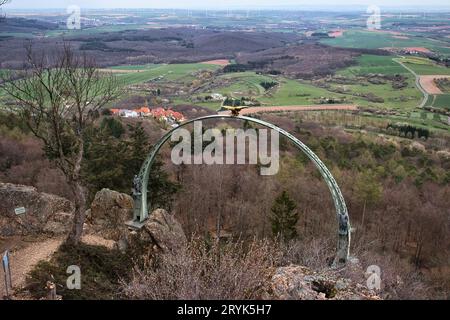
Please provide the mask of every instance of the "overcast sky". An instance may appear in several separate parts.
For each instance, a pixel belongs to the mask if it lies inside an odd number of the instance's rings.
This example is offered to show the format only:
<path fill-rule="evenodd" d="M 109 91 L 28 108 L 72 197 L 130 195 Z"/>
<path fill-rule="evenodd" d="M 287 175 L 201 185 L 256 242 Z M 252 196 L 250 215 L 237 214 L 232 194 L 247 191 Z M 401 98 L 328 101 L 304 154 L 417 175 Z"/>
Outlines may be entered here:
<path fill-rule="evenodd" d="M 342 0 L 338 1 L 324 0 L 219 0 L 190 0 L 186 1 L 178 0 L 11 0 L 13 1 L 5 7 L 10 9 L 27 8 L 64 8 L 70 5 L 77 5 L 83 8 L 184 8 L 207 9 L 246 8 L 244 9 L 281 8 L 310 8 L 313 6 L 329 7 L 331 9 L 352 6 L 358 7 L 372 5 L 377 5 L 383 7 L 393 7 L 397 6 L 404 7 L 412 7 L 416 6 L 421 7 L 426 6 L 432 9 L 432 7 L 450 7 L 449 0 L 349 0 Z"/>

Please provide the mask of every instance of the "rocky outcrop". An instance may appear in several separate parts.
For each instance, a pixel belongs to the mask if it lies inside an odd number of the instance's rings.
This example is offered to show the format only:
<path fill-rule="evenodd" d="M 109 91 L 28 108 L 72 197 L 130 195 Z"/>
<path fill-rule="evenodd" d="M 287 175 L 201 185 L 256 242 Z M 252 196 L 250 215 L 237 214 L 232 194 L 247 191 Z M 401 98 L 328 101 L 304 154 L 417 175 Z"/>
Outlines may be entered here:
<path fill-rule="evenodd" d="M 332 270 L 320 272 L 315 272 L 305 267 L 293 265 L 285 267 L 281 267 L 276 270 L 263 296 L 264 299 L 285 300 L 326 300 L 330 299 L 335 300 L 376 300 L 380 299 L 375 293 L 371 291 L 365 286 L 358 283 L 355 283 L 348 279 L 340 277 Z"/>
<path fill-rule="evenodd" d="M 137 234 L 140 242 L 150 244 L 154 247 L 152 248 L 164 253 L 172 252 L 173 253 L 187 246 L 187 239 L 180 223 L 175 218 L 173 215 L 162 209 L 157 209 L 151 214 L 142 229 Z"/>
<path fill-rule="evenodd" d="M 101 191 L 97 192 L 89 210 L 87 212 L 87 218 L 89 225 L 88 231 L 109 240 L 120 241 L 125 237 L 127 230 L 125 222 L 132 219 L 133 211 L 133 200 L 131 196 L 108 189 L 102 189 Z"/>
<path fill-rule="evenodd" d="M 54 195 L 38 192 L 36 188 L 29 186 L 9 184 L 10 183 L 0 183 L 0 236 L 24 235 L 41 233 L 64 234 L 68 232 L 72 223 L 72 216 L 74 209 L 73 204 L 67 199 Z M 21 214 L 16 214 L 16 208 L 25 208 L 25 213 Z"/>

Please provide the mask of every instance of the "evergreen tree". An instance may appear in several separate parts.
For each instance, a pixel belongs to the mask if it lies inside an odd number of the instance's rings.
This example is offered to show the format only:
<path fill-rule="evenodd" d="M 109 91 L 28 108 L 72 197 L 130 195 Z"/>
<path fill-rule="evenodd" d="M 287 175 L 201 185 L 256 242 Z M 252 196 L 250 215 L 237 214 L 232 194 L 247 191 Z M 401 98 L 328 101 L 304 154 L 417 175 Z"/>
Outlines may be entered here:
<path fill-rule="evenodd" d="M 86 145 L 86 161 L 83 167 L 83 176 L 88 186 L 89 191 L 88 200 L 92 201 L 96 193 L 103 188 L 107 188 L 122 192 L 128 192 L 127 187 L 129 183 L 125 178 L 126 174 L 126 163 L 124 160 L 127 154 L 127 144 L 115 138 L 109 134 L 108 130 L 92 130 L 91 134 Z"/>
<path fill-rule="evenodd" d="M 272 226 L 272 231 L 274 236 L 279 236 L 286 241 L 294 238 L 297 236 L 296 225 L 298 221 L 299 217 L 296 209 L 296 205 L 292 199 L 291 199 L 286 191 L 283 191 L 281 195 L 276 198 L 273 206 L 271 209 L 270 221 Z"/>
<path fill-rule="evenodd" d="M 163 164 L 161 160 L 157 158 L 153 164 L 151 169 L 148 188 L 149 194 L 149 201 L 153 208 L 161 207 L 166 208 L 170 208 L 171 199 L 178 190 L 179 188 L 178 184 L 171 182 L 167 173 L 163 169 Z M 130 138 L 128 142 L 128 147 L 130 158 L 128 161 L 128 176 L 132 177 L 139 172 L 142 165 L 149 153 L 152 147 L 148 141 L 148 137 L 140 122 L 136 127 L 129 127 L 130 134 Z"/>
<path fill-rule="evenodd" d="M 370 170 L 366 170 L 358 174 L 354 184 L 354 188 L 356 196 L 363 205 L 363 208 L 361 222 L 361 229 L 363 229 L 365 221 L 366 208 L 376 204 L 381 197 L 383 191 L 383 187 L 377 180 L 376 174 Z"/>
<path fill-rule="evenodd" d="M 83 170 L 85 179 L 89 186 L 89 197 L 91 201 L 96 193 L 103 188 L 107 188 L 128 194 L 131 192 L 133 177 L 138 174 L 143 163 L 150 152 L 151 146 L 148 141 L 148 136 L 140 123 L 135 126 L 128 126 L 128 138 L 117 139 L 113 136 L 109 134 L 109 130 L 91 130 L 86 149 L 86 162 Z M 163 164 L 160 160 L 156 160 L 152 167 L 150 175 L 148 190 L 149 190 L 149 201 L 153 208 L 157 207 L 170 209 L 170 205 L 173 195 L 178 191 L 178 184 L 171 182 L 168 175 L 163 169 Z"/>
<path fill-rule="evenodd" d="M 102 131 L 107 134 L 111 135 L 116 138 L 120 138 L 125 132 L 125 130 L 121 122 L 112 117 L 105 117 L 102 121 L 100 127 Z"/>

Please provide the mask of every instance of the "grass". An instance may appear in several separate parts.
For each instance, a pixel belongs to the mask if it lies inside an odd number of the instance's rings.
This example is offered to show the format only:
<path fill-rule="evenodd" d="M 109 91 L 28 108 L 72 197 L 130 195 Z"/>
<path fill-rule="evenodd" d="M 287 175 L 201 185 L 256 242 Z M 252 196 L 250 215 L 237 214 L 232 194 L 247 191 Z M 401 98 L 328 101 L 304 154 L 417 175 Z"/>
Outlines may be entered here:
<path fill-rule="evenodd" d="M 264 106 L 313 105 L 322 97 L 331 98 L 346 98 L 344 103 L 381 109 L 396 109 L 402 111 L 410 110 L 416 107 L 422 96 L 415 86 L 414 77 L 398 64 L 392 61 L 392 57 L 366 56 L 360 57 L 358 66 L 341 70 L 338 74 L 350 77 L 362 76 L 371 73 L 393 74 L 402 73 L 407 79 L 407 87 L 403 89 L 394 89 L 389 81 L 385 84 L 377 85 L 368 83 L 363 85 L 355 79 L 355 85 L 344 85 L 348 93 L 342 94 L 317 87 L 309 83 L 280 77 L 270 77 L 250 72 L 228 74 L 218 77 L 228 85 L 199 94 L 199 96 L 215 93 L 219 93 L 239 98 L 243 96 L 255 98 Z M 375 103 L 356 95 L 369 93 L 373 94 L 384 99 L 384 103 Z M 266 92 L 259 84 L 263 81 L 278 81 L 278 86 Z M 220 102 L 195 103 L 216 111 L 220 106 Z M 190 102 L 186 100 L 178 99 L 174 103 L 181 104 Z M 340 84 L 332 84 L 332 87 L 337 88 Z"/>
<path fill-rule="evenodd" d="M 357 58 L 357 65 L 338 71 L 337 74 L 345 76 L 373 74 L 384 74 L 388 75 L 409 73 L 403 67 L 394 61 L 392 56 L 363 55 Z"/>
<path fill-rule="evenodd" d="M 435 65 L 426 65 L 420 64 L 406 63 L 405 65 L 409 67 L 415 72 L 419 75 L 450 75 L 450 69 L 448 68 L 443 67 Z"/>
<path fill-rule="evenodd" d="M 384 84 L 373 84 L 366 82 L 362 83 L 355 78 L 356 84 L 343 85 L 347 91 L 348 95 L 367 94 L 373 94 L 384 99 L 384 103 L 374 103 L 360 97 L 354 96 L 350 98 L 355 104 L 383 109 L 394 109 L 404 111 L 416 107 L 422 97 L 415 85 L 415 79 L 408 71 L 399 64 L 394 61 L 392 56 L 361 55 L 357 60 L 357 65 L 338 71 L 337 74 L 343 76 L 351 78 L 366 76 L 370 74 L 377 74 L 390 75 L 401 74 L 407 78 L 407 86 L 402 89 L 394 89 L 389 81 Z M 342 85 L 331 85 L 335 88 Z"/>
<path fill-rule="evenodd" d="M 438 65 L 431 60 L 425 58 L 417 57 L 403 57 L 398 60 L 403 63 L 410 68 L 419 75 L 450 75 L 450 69 L 444 66 Z"/>
<path fill-rule="evenodd" d="M 444 94 L 440 95 L 436 95 L 434 100 L 433 107 L 447 109 L 445 110 L 450 110 L 450 94 Z"/>
<path fill-rule="evenodd" d="M 127 71 L 141 71 L 150 70 L 161 66 L 162 65 L 154 64 L 147 64 L 143 65 L 132 65 L 114 66 L 107 69 L 122 71 L 120 70 Z"/>
<path fill-rule="evenodd" d="M 342 95 L 336 93 L 332 93 L 324 89 L 316 87 L 312 85 L 289 79 L 282 77 L 273 77 L 257 74 L 254 72 L 240 72 L 223 75 L 219 77 L 220 80 L 230 84 L 201 94 L 201 96 L 214 93 L 219 93 L 237 98 L 244 96 L 256 98 L 262 105 L 271 106 L 305 105 L 318 104 L 315 100 L 321 97 L 342 97 Z M 267 91 L 259 84 L 264 81 L 274 81 L 278 83 L 278 86 L 268 91 Z M 220 107 L 220 102 L 209 102 L 205 103 L 196 103 L 196 104 L 216 110 Z M 187 101 L 177 100 L 176 103 L 188 103 Z"/>
<path fill-rule="evenodd" d="M 119 70 L 140 70 L 142 72 L 117 74 L 118 77 L 124 85 L 129 85 L 141 83 L 159 79 L 162 80 L 175 81 L 183 80 L 184 82 L 188 82 L 194 79 L 191 74 L 202 70 L 216 70 L 220 68 L 219 66 L 195 63 L 197 64 L 171 64 L 155 65 L 135 66 L 115 67 L 110 69 Z"/>
<path fill-rule="evenodd" d="M 402 111 L 415 108 L 422 97 L 421 93 L 417 89 L 414 83 L 414 79 L 412 76 L 408 76 L 407 87 L 400 89 L 394 89 L 390 82 L 383 84 L 365 84 L 345 85 L 350 100 L 361 106 L 375 107 L 381 109 L 394 109 Z M 350 97 L 350 94 L 371 94 L 384 99 L 384 103 L 376 103 L 357 96 Z"/>
<path fill-rule="evenodd" d="M 74 29 L 75 30 L 69 30 L 66 28 L 48 31 L 45 34 L 45 36 L 52 37 L 56 37 L 63 36 L 68 37 L 73 36 L 77 36 L 94 35 L 100 33 L 113 32 L 117 32 L 130 30 L 147 29 L 150 27 L 144 24 L 141 25 L 137 24 L 132 25 L 109 25 L 93 27 L 85 27 L 78 30 Z"/>
<path fill-rule="evenodd" d="M 272 106 L 299 105 L 306 105 L 317 104 L 314 99 L 318 99 L 321 97 L 332 97 L 336 98 L 344 96 L 339 94 L 330 92 L 324 89 L 316 87 L 312 85 L 306 83 L 302 83 L 295 80 L 286 79 L 282 78 L 284 79 L 280 79 L 280 87 L 270 96 L 265 96 L 259 99 L 262 103 Z"/>
<path fill-rule="evenodd" d="M 401 39 L 397 38 L 392 34 L 380 32 L 374 32 L 366 30 L 349 30 L 344 32 L 344 36 L 331 39 L 324 39 L 320 42 L 333 46 L 353 48 L 361 48 L 374 49 L 388 47 L 404 48 L 409 47 L 424 47 L 440 53 L 444 55 L 450 55 L 450 50 L 447 42 L 437 40 L 433 40 L 422 37 L 417 37 L 411 34 L 407 34 L 408 39 Z"/>
<path fill-rule="evenodd" d="M 219 89 L 218 92 L 224 94 L 232 96 L 236 98 L 243 96 L 259 96 L 265 94 L 265 89 L 259 84 L 262 82 L 267 82 L 274 81 L 274 78 L 267 76 L 259 75 L 254 72 L 241 72 L 237 73 L 232 73 L 223 75 L 218 78 L 219 81 L 233 82 L 232 84 Z"/>

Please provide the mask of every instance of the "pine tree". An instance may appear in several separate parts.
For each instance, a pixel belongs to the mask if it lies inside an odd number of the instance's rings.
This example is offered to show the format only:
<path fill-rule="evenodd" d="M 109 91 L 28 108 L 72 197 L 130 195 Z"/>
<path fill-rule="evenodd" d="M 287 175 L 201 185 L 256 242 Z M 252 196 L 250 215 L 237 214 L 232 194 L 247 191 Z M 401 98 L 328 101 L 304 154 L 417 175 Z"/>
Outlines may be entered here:
<path fill-rule="evenodd" d="M 149 154 L 151 147 L 146 133 L 140 122 L 135 126 L 128 126 L 128 138 L 117 139 L 112 136 L 108 128 L 104 130 L 91 130 L 86 149 L 86 162 L 83 169 L 85 180 L 88 184 L 90 193 L 88 197 L 92 200 L 96 193 L 103 188 L 107 188 L 124 193 L 131 193 L 133 177 L 138 174 L 143 163 Z M 171 182 L 168 175 L 163 169 L 163 163 L 157 159 L 151 169 L 148 188 L 149 192 L 149 201 L 153 208 L 159 207 L 169 209 L 173 195 L 178 191 L 178 184 Z"/>
<path fill-rule="evenodd" d="M 127 147 L 126 143 L 122 142 L 110 135 L 108 131 L 99 130 L 91 135 L 86 146 L 86 160 L 83 167 L 83 173 L 84 179 L 88 185 L 89 193 L 88 197 L 89 201 L 93 199 L 96 193 L 103 188 L 107 188 L 122 192 L 128 192 L 127 188 L 129 183 L 125 177 L 127 176 L 126 172 L 127 168 L 124 159 L 127 154 Z"/>
<path fill-rule="evenodd" d="M 281 195 L 276 198 L 273 207 L 271 208 L 272 214 L 271 212 L 270 220 L 272 227 L 272 231 L 274 236 L 280 236 L 283 240 L 287 241 L 292 239 L 297 236 L 296 225 L 298 221 L 299 217 L 296 209 L 296 205 L 292 199 L 291 199 L 286 191 L 283 191 Z"/>
<path fill-rule="evenodd" d="M 105 117 L 102 121 L 100 127 L 104 132 L 116 138 L 120 138 L 125 132 L 125 130 L 121 122 L 112 117 Z"/>
<path fill-rule="evenodd" d="M 365 228 L 364 227 L 366 211 L 366 208 L 376 204 L 382 195 L 383 189 L 382 185 L 377 181 L 376 174 L 370 170 L 359 173 L 355 181 L 354 186 L 355 194 L 359 200 L 363 204 L 363 208 L 361 222 L 361 229 Z"/>
<path fill-rule="evenodd" d="M 161 160 L 157 158 L 153 164 L 151 169 L 148 188 L 149 194 L 149 201 L 153 208 L 157 208 L 161 207 L 170 209 L 170 205 L 173 195 L 177 192 L 179 188 L 178 184 L 171 182 L 167 173 L 163 169 L 163 164 Z M 128 176 L 133 176 L 139 172 L 142 165 L 151 150 L 151 146 L 148 141 L 148 137 L 143 128 L 141 123 L 140 123 L 134 127 L 129 126 L 130 138 L 128 142 L 128 147 L 130 158 L 128 161 Z"/>

